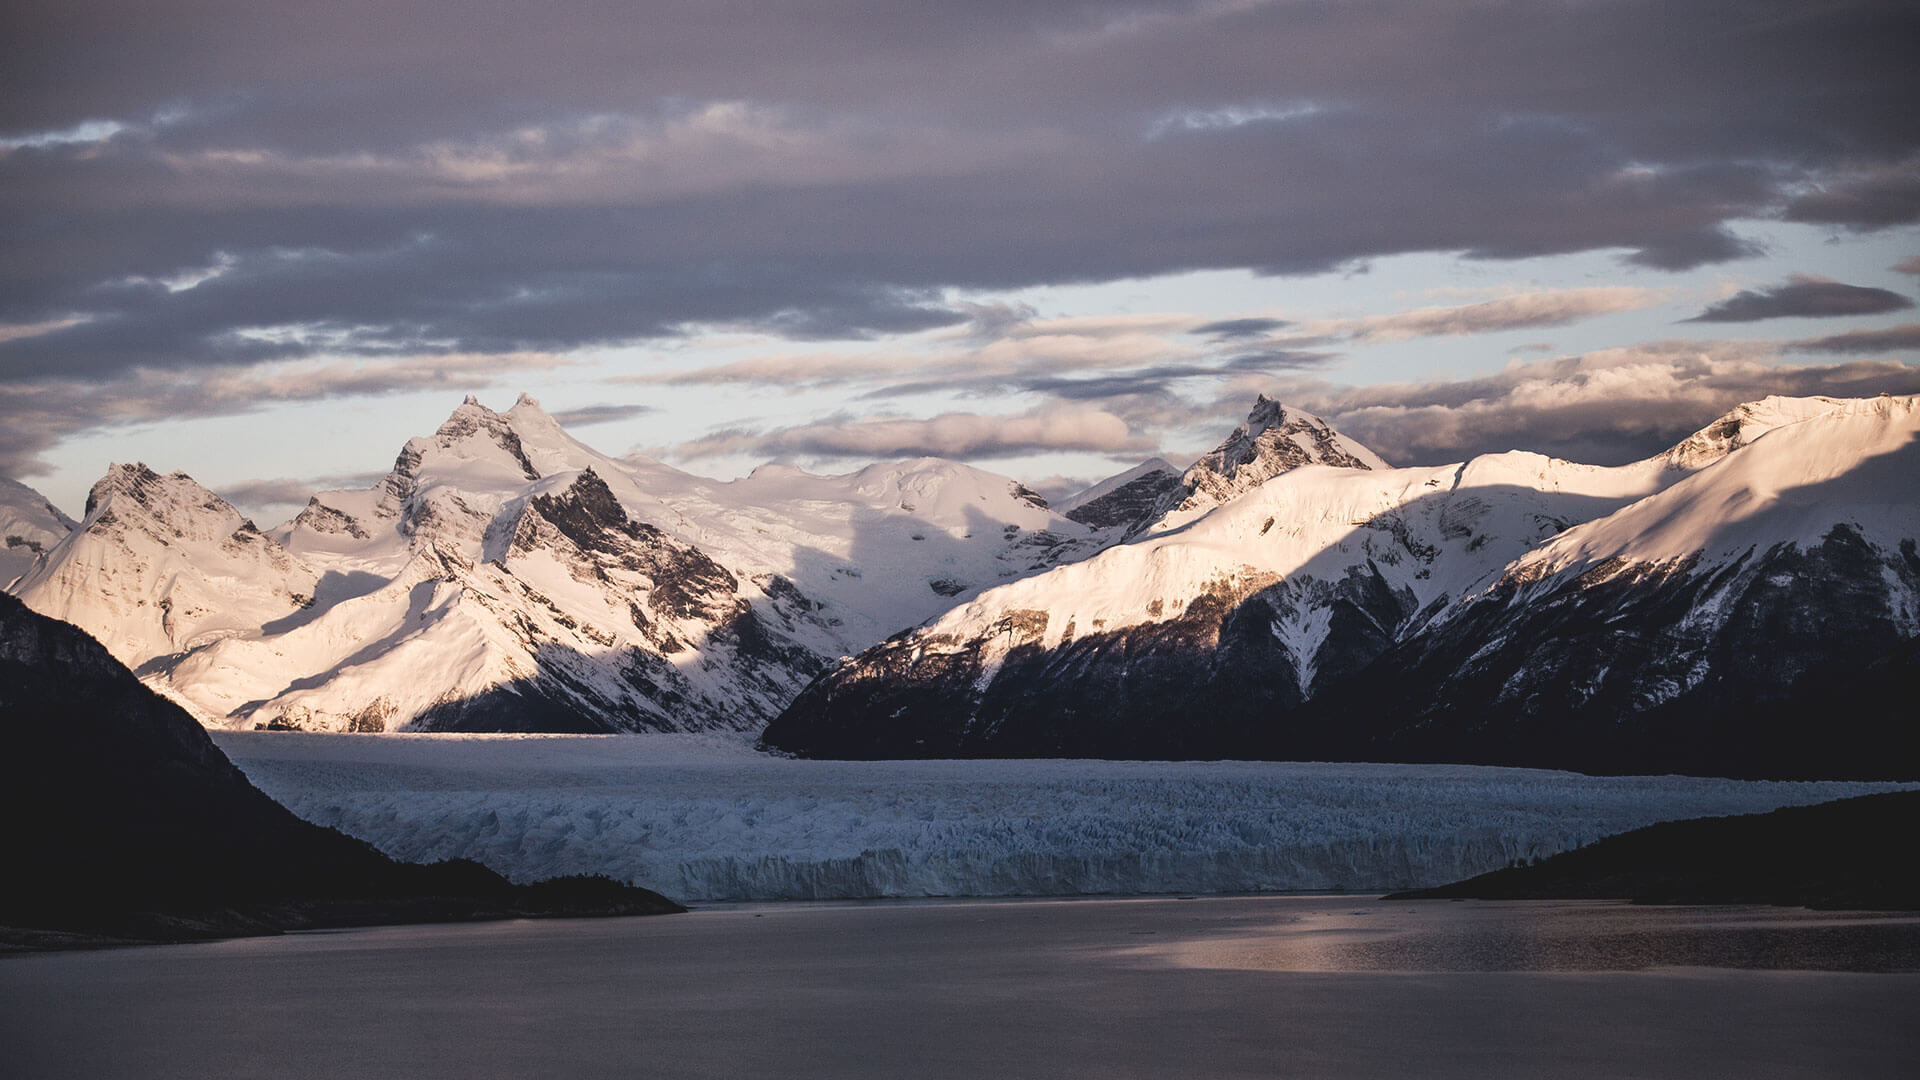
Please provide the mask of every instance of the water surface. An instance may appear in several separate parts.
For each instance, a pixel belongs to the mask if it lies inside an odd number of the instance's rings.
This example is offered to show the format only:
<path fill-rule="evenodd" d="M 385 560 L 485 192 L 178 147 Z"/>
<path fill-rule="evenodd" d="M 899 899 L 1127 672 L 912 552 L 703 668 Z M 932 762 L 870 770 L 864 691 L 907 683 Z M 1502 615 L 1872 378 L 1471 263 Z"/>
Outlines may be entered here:
<path fill-rule="evenodd" d="M 1769 909 L 1633 908 L 1615 904 L 1384 903 L 1345 896 L 725 906 L 672 917 L 397 928 L 0 959 L 0 1041 L 7 1075 L 43 1077 L 635 1077 L 1627 1076 L 1662 1077 L 1912 1076 L 1920 995 L 1920 923 L 1910 916 L 1820 914 Z"/>

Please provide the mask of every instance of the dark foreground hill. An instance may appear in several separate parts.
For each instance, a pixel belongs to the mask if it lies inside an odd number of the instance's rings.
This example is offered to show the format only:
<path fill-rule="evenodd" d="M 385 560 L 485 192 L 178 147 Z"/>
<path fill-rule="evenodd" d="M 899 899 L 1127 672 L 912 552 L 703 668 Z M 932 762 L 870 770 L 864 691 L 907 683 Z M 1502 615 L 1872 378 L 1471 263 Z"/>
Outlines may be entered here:
<path fill-rule="evenodd" d="M 1655 904 L 1773 904 L 1835 909 L 1920 910 L 1920 870 L 1907 855 L 1907 845 L 1920 827 L 1920 790 L 1872 795 L 1754 815 L 1703 818 L 1663 823 L 1620 834 L 1527 866 L 1504 869 L 1440 887 L 1394 894 L 1387 899 L 1622 899 Z"/>
<path fill-rule="evenodd" d="M 657 893 L 599 878 L 565 878 L 519 887 L 474 862 L 456 861 L 426 866 L 395 862 L 361 841 L 299 819 L 254 787 L 183 710 L 150 691 L 85 632 L 32 612 L 11 596 L 0 595 L 0 810 L 9 883 L 0 898 L 0 943 L 31 946 L 100 940 L 171 941 L 336 926 L 521 917 L 655 914 L 684 910 Z"/>

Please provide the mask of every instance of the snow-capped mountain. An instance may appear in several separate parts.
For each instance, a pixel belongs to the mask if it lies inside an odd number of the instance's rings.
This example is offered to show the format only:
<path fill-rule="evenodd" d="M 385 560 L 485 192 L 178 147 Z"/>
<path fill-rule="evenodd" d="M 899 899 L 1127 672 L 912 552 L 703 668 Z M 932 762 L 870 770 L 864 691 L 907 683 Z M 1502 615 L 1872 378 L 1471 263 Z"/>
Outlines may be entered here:
<path fill-rule="evenodd" d="M 659 730 L 758 729 L 834 657 L 860 649 L 983 588 L 1088 553 L 1115 536 L 1063 518 L 1009 478 L 930 458 L 826 478 L 772 465 L 732 484 L 700 479 L 646 459 L 612 459 L 576 441 L 525 396 L 503 414 L 468 399 L 430 436 L 409 440 L 381 482 L 366 490 L 318 493 L 293 521 L 264 533 L 183 474 L 164 478 L 141 466 L 117 466 L 97 485 L 79 529 L 40 560 L 15 590 L 34 608 L 89 629 L 121 659 L 209 724 L 342 730 Z"/>
<path fill-rule="evenodd" d="M 230 505 L 183 474 L 161 475 L 142 464 L 116 464 L 90 489 L 82 521 L 63 539 L 45 552 L 10 590 L 37 611 L 88 630 L 122 663 L 135 668 L 288 618 L 312 603 L 319 576 Z"/>
<path fill-rule="evenodd" d="M 1532 674 L 1532 652 L 1552 649 L 1550 625 L 1489 637 L 1481 614 L 1503 580 L 1571 580 L 1603 563 L 1612 575 L 1670 577 L 1675 565 L 1721 565 L 1749 548 L 1803 561 L 1827 546 L 1836 523 L 1871 520 L 1873 555 L 1823 574 L 1785 563 L 1746 579 L 1830 602 L 1883 629 L 1866 655 L 1878 657 L 1915 634 L 1909 570 L 1895 564 L 1913 549 L 1916 471 L 1888 446 L 1913 399 L 1851 403 L 1825 399 L 1772 399 L 1737 409 L 1663 455 L 1606 469 L 1514 451 L 1441 468 L 1390 469 L 1309 417 L 1304 439 L 1266 439 L 1272 449 L 1336 446 L 1342 453 L 1273 469 L 1210 507 L 1195 504 L 1237 478 L 1218 464 L 1249 460 L 1263 417 L 1289 413 L 1263 398 L 1249 424 L 1187 473 L 1183 496 L 1136 541 L 998 589 L 844 663 L 807 689 L 764 735 L 770 746 L 827 756 L 1340 756 L 1403 760 L 1348 733 L 1392 728 L 1448 687 L 1442 669 L 1505 643 L 1491 692 Z M 1674 615 L 1717 649 L 1767 650 L 1766 627 L 1716 621 L 1716 593 L 1702 593 Z M 1400 711 L 1354 717 L 1355 687 L 1394 697 Z M 1419 679 L 1404 675 L 1405 656 L 1445 636 Z M 1625 672 L 1635 657 L 1592 655 L 1592 670 Z M 1487 760 L 1451 755 L 1443 741 L 1421 745 L 1437 760 Z M 1518 620 L 1538 605 L 1527 601 L 1502 609 Z M 1671 601 L 1682 595 L 1665 587 L 1644 595 Z M 1567 756 L 1527 764 L 1578 764 Z M 1554 714 L 1523 702 L 1527 715 Z M 1822 481 L 1794 479 L 1824 469 Z"/>
<path fill-rule="evenodd" d="M 1277 475 L 1305 465 L 1316 464 L 1348 469 L 1384 470 L 1390 467 L 1368 448 L 1334 430 L 1326 421 L 1302 410 L 1289 408 L 1261 393 L 1247 419 L 1219 446 L 1196 461 L 1182 476 L 1178 487 L 1168 490 L 1136 529 L 1153 528 L 1162 530 L 1181 526 L 1216 506 L 1227 503 Z"/>
<path fill-rule="evenodd" d="M 0 588 L 4 588 L 30 568 L 37 557 L 57 544 L 73 530 L 75 523 L 35 490 L 14 480 L 0 477 Z"/>
<path fill-rule="evenodd" d="M 1911 776 L 1920 770 L 1911 737 L 1920 643 L 1920 398 L 1843 401 L 1800 422 L 1782 423 L 1718 463 L 1612 515 L 1570 529 L 1523 557 L 1375 662 L 1344 696 L 1306 719 L 1306 726 L 1330 722 L 1335 706 L 1347 721 L 1341 745 L 1395 760 L 1468 760 L 1504 763 L 1579 762 L 1591 769 L 1647 768 L 1740 775 Z"/>

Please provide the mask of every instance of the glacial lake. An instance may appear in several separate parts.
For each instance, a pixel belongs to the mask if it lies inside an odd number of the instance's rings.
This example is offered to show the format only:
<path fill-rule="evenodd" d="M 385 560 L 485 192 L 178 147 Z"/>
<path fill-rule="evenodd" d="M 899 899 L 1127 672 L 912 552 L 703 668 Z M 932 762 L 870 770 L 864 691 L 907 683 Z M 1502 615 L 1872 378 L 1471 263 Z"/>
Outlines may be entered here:
<path fill-rule="evenodd" d="M 1911 1076 L 1920 1055 L 1920 916 L 1759 908 L 1640 908 L 1614 903 L 1385 902 L 1356 895 L 718 905 L 671 917 L 383 928 L 188 945 L 0 957 L 0 1071 L 15 1077 L 1324 1077 L 1419 1076 L 1698 1077 Z"/>

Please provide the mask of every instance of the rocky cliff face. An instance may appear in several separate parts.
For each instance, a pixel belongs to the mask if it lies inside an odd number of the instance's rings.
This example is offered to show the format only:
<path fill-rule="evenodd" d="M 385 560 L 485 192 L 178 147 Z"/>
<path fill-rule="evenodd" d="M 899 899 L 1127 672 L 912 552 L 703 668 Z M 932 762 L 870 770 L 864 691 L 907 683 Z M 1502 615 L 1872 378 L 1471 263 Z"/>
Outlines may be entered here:
<path fill-rule="evenodd" d="M 1301 467 L 1279 474 L 1187 524 L 999 590 L 846 662 L 808 688 L 765 733 L 770 746 L 827 756 L 1020 755 L 1322 758 L 1463 761 L 1629 771 L 1683 770 L 1784 775 L 1912 775 L 1920 763 L 1888 759 L 1891 731 L 1879 690 L 1909 676 L 1919 606 L 1912 550 L 1920 525 L 1913 398 L 1763 405 L 1782 420 L 1762 439 L 1696 437 L 1674 452 L 1618 469 L 1599 469 L 1522 454 L 1497 455 L 1437 471 Z M 1831 753 L 1795 756 L 1821 697 L 1852 708 Z"/>
<path fill-rule="evenodd" d="M 1097 529 L 1119 529 L 1127 531 L 1150 524 L 1163 498 L 1180 486 L 1181 472 L 1164 460 L 1155 458 L 1100 483 L 1063 501 L 1058 508 L 1067 518 Z"/>

